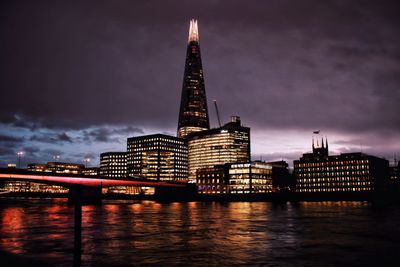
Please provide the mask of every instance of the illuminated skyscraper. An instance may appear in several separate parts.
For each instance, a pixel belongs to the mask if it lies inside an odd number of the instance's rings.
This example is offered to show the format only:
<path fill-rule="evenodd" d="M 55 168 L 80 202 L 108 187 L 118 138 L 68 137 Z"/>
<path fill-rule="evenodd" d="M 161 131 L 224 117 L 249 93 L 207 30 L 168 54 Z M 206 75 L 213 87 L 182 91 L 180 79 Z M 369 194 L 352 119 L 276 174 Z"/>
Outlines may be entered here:
<path fill-rule="evenodd" d="M 191 20 L 190 23 L 189 34 L 185 67 L 182 90 L 180 109 L 177 136 L 185 138 L 188 134 L 209 129 L 209 121 L 206 96 L 204 82 L 203 71 L 200 52 L 198 27 L 197 20 Z"/>
<path fill-rule="evenodd" d="M 189 178 L 194 181 L 196 178 L 196 170 L 203 168 L 211 168 L 217 165 L 228 163 L 246 162 L 250 161 L 250 128 L 242 126 L 239 117 L 233 115 L 232 121 L 219 128 L 193 133 L 187 137 L 188 139 L 188 146 L 189 152 L 188 156 L 189 174 Z"/>

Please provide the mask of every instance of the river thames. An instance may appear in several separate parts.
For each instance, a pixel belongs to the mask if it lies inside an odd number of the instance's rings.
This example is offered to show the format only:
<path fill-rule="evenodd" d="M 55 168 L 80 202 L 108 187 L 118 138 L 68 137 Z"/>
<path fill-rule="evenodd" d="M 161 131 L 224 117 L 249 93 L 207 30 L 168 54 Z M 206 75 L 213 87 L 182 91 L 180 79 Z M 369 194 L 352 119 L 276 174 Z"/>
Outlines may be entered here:
<path fill-rule="evenodd" d="M 216 202 L 158 203 L 151 201 L 105 201 L 99 206 L 82 206 L 82 266 L 136 266 L 140 265 L 155 266 L 227 266 L 231 265 L 274 266 L 399 266 L 400 244 L 400 206 L 381 208 L 366 202 L 308 202 L 275 204 L 266 202 Z M 23 259 L 29 262 L 30 259 L 53 266 L 72 266 L 73 258 L 74 208 L 63 199 L 0 199 L 0 249 L 3 260 L 0 265 L 7 261 L 5 255 Z"/>

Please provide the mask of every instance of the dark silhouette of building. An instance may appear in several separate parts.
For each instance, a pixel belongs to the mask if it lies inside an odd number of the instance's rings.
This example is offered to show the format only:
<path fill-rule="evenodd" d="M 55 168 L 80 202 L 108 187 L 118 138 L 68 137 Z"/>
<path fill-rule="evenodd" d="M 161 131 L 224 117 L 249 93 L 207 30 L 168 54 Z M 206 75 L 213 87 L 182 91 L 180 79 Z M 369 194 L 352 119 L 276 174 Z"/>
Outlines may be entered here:
<path fill-rule="evenodd" d="M 200 52 L 199 40 L 198 25 L 196 20 L 191 20 L 190 23 L 188 44 L 185 65 L 185 69 L 183 81 L 181 100 L 177 136 L 180 137 L 185 137 L 190 133 L 209 129 L 209 121 L 206 96 L 204 81 L 202 64 Z"/>
<path fill-rule="evenodd" d="M 267 162 L 268 165 L 269 163 L 272 167 L 272 172 L 273 186 L 275 190 L 275 191 L 280 192 L 290 191 L 295 190 L 295 187 L 296 181 L 293 175 L 289 173 L 289 166 L 287 162 L 282 160 L 280 161 Z"/>
<path fill-rule="evenodd" d="M 326 193 L 335 192 L 339 193 L 360 192 L 369 192 L 384 188 L 387 184 L 388 180 L 389 162 L 384 159 L 362 153 L 343 153 L 339 155 L 328 156 L 328 145 L 327 140 L 324 145 L 323 138 L 320 145 L 317 140 L 317 145 L 313 144 L 313 152 L 304 154 L 300 159 L 294 161 L 294 173 L 296 180 L 296 191 L 302 193 Z"/>
<path fill-rule="evenodd" d="M 156 134 L 152 135 L 142 136 L 128 138 L 127 147 L 127 155 L 128 177 L 137 176 L 143 176 L 144 178 L 161 181 L 187 180 L 188 174 L 188 153 L 187 140 L 181 138 L 160 134 Z"/>

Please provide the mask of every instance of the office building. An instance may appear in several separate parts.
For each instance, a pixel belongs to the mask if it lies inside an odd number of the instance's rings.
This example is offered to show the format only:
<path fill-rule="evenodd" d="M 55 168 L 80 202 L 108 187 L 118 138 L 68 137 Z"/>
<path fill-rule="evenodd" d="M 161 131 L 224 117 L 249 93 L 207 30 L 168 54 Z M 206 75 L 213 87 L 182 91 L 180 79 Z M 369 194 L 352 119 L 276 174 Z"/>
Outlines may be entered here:
<path fill-rule="evenodd" d="M 233 116 L 231 121 L 223 126 L 222 127 L 199 132 L 195 132 L 188 136 L 187 135 L 189 152 L 189 177 L 192 181 L 196 179 L 196 170 L 203 168 L 212 168 L 217 165 L 221 165 L 226 163 L 249 162 L 250 160 L 250 128 L 242 126 L 239 117 Z"/>
<path fill-rule="evenodd" d="M 278 171 L 278 167 L 271 164 L 257 161 L 258 162 L 249 162 L 218 165 L 211 168 L 202 168 L 197 170 L 196 175 L 196 184 L 198 193 L 210 195 L 219 194 L 261 194 L 270 193 L 276 191 L 273 185 L 273 170 Z M 288 168 L 282 166 L 283 169 Z"/>
<path fill-rule="evenodd" d="M 160 181 L 177 181 L 179 180 L 186 181 L 188 176 L 188 153 L 187 140 L 162 134 L 156 134 L 144 136 L 128 138 L 127 147 L 127 163 L 128 177 L 142 176 L 143 178 Z"/>
<path fill-rule="evenodd" d="M 82 174 L 85 176 L 98 176 L 100 171 L 100 168 L 98 167 L 86 167 L 86 168 L 82 170 Z"/>
<path fill-rule="evenodd" d="M 100 164 L 99 175 L 100 177 L 119 178 L 126 178 L 127 174 L 127 153 L 125 152 L 105 152 L 100 155 Z"/>
<path fill-rule="evenodd" d="M 28 164 L 28 171 L 43 172 L 55 173 L 60 174 L 81 174 L 83 170 L 86 167 L 82 164 L 75 163 L 55 162 L 49 162 L 45 164 L 38 163 L 34 163 Z"/>
<path fill-rule="evenodd" d="M 200 52 L 199 39 L 198 25 L 196 20 L 191 20 L 190 23 L 186 59 L 181 98 L 177 136 L 180 137 L 185 137 L 193 132 L 201 131 L 209 129 L 209 121 L 206 96 L 204 81 L 202 64 Z"/>
<path fill-rule="evenodd" d="M 313 143 L 313 149 L 312 153 L 306 153 L 298 160 L 294 160 L 294 174 L 296 178 L 296 191 L 303 193 L 314 193 L 339 192 L 343 193 L 354 192 L 369 192 L 384 187 L 388 180 L 389 162 L 384 159 L 362 153 L 343 153 L 339 155 L 328 156 L 328 143 L 326 139 L 325 145 L 322 139 L 321 145 Z"/>

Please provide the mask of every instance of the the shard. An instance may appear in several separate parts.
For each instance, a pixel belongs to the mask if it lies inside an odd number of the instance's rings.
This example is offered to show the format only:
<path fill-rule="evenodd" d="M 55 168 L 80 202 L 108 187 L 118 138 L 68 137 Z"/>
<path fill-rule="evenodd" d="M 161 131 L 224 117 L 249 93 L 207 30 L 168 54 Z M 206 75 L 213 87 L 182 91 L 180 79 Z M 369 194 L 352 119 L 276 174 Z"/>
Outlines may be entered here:
<path fill-rule="evenodd" d="M 190 23 L 189 34 L 183 82 L 181 100 L 177 135 L 184 138 L 191 133 L 209 129 L 209 121 L 206 96 L 204 82 L 203 72 L 199 42 L 199 36 L 197 20 L 191 20 Z"/>

